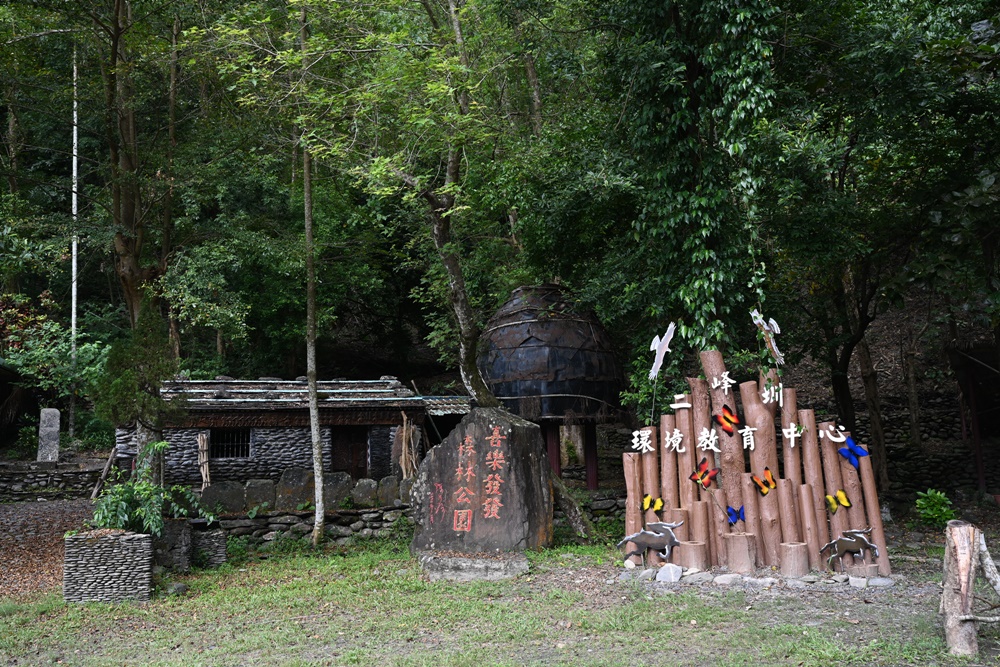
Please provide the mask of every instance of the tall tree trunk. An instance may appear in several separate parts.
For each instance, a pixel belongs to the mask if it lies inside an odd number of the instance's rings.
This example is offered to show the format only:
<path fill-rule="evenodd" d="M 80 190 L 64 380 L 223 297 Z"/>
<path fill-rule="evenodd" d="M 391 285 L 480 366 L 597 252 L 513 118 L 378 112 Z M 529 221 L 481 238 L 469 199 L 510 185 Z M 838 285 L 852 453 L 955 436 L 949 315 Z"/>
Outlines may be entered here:
<path fill-rule="evenodd" d="M 871 451 L 873 467 L 879 489 L 885 491 L 889 484 L 887 464 L 887 453 L 880 401 L 877 372 L 874 366 L 869 345 L 866 338 L 862 338 L 857 348 L 869 417 L 869 426 L 870 436 L 869 447 Z"/>
<path fill-rule="evenodd" d="M 316 311 L 317 307 L 315 265 L 315 248 L 313 231 L 312 182 L 312 170 L 311 155 L 308 145 L 303 143 L 302 147 L 303 165 L 302 174 L 306 253 L 307 285 L 307 316 L 306 339 L 307 377 L 310 428 L 315 488 L 315 506 L 314 525 L 311 538 L 313 546 L 318 546 L 322 538 L 325 526 L 324 474 L 320 425 L 319 421 L 316 358 L 316 342 L 317 332 Z M 300 43 L 303 56 L 303 78 L 308 67 L 307 28 L 307 8 L 303 5 L 300 16 Z M 302 132 L 303 137 L 308 133 Z"/>
<path fill-rule="evenodd" d="M 7 125 L 5 140 L 7 157 L 6 162 L 8 189 L 11 194 L 17 194 L 19 190 L 18 178 L 19 158 L 23 142 L 19 125 L 16 105 L 17 99 L 15 84 L 11 84 L 6 91 Z"/>

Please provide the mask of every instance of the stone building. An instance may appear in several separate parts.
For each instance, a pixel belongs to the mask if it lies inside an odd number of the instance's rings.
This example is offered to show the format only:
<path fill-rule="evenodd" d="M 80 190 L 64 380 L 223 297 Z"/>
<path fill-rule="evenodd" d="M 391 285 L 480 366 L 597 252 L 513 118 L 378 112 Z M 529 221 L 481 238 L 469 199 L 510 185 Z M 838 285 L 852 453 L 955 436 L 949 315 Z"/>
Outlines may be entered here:
<path fill-rule="evenodd" d="M 162 437 L 171 444 L 166 454 L 164 475 L 166 484 L 201 485 L 202 478 L 199 466 L 199 435 L 205 435 L 209 473 L 213 483 L 221 481 L 245 482 L 251 479 L 279 479 L 286 468 L 313 468 L 309 423 L 307 383 L 303 380 L 262 379 L 255 381 L 225 379 L 209 381 L 174 381 L 165 383 L 160 394 L 169 401 L 179 401 L 184 414 L 165 426 Z M 394 438 L 405 417 L 420 432 L 433 435 L 435 431 L 446 434 L 470 407 L 466 397 L 420 397 L 392 377 L 386 376 L 378 380 L 324 381 L 317 383 L 324 465 L 327 472 L 347 472 L 354 480 L 365 478 L 379 479 L 396 473 L 393 457 Z M 134 451 L 134 429 L 118 428 L 116 436 L 119 451 Z"/>

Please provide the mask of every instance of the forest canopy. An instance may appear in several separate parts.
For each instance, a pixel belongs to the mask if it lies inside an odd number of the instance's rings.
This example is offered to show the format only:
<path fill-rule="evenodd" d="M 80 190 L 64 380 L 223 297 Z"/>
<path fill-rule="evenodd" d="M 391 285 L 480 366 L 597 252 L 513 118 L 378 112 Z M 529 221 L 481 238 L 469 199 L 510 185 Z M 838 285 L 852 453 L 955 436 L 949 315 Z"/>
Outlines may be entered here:
<path fill-rule="evenodd" d="M 308 196 L 314 224 L 319 376 L 419 378 L 427 391 L 464 391 L 432 379 L 458 370 L 469 388 L 479 328 L 516 286 L 559 281 L 603 320 L 631 371 L 630 401 L 647 406 L 649 340 L 675 320 L 679 329 L 663 382 L 677 376 L 699 348 L 721 347 L 751 370 L 768 359 L 748 315 L 754 307 L 782 323 L 781 349 L 793 360 L 809 356 L 826 367 L 842 419 L 851 427 L 854 407 L 846 377 L 852 362 L 874 374 L 866 335 L 881 316 L 903 312 L 900 347 L 935 346 L 1000 335 L 1000 226 L 997 222 L 1000 16 L 993 2 L 758 1 L 684 0 L 651 4 L 616 0 L 383 0 L 195 1 L 11 0 L 0 8 L 0 356 L 19 372 L 44 404 L 62 405 L 74 391 L 87 405 L 100 383 L 110 345 L 128 340 L 144 308 L 159 315 L 175 362 L 189 378 L 295 376 L 304 373 L 307 262 L 303 197 Z M 79 240 L 78 357 L 68 364 L 73 237 Z"/>

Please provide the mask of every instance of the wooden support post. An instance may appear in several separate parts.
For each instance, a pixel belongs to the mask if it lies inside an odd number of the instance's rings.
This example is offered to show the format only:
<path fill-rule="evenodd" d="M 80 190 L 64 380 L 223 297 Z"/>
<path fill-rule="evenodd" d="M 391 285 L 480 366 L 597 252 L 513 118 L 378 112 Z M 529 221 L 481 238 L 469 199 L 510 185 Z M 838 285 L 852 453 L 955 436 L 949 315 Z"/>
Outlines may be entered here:
<path fill-rule="evenodd" d="M 642 470 L 642 487 L 644 495 L 648 495 L 655 499 L 659 496 L 660 489 L 658 452 L 654 450 L 640 454 L 640 463 Z M 656 550 L 651 549 L 647 551 L 646 563 L 655 565 L 663 562 L 663 559 Z M 651 507 L 645 513 L 644 518 L 646 526 L 652 522 L 659 522 L 660 518 Z M 647 426 L 644 430 L 650 431 L 650 442 L 657 443 L 657 428 Z"/>
<path fill-rule="evenodd" d="M 745 574 L 753 573 L 756 568 L 756 536 L 750 533 L 730 533 L 723 536 L 726 547 L 727 561 L 729 570 L 736 573 Z"/>
<path fill-rule="evenodd" d="M 623 456 L 623 465 L 627 496 L 626 500 L 625 527 L 626 535 L 631 535 L 641 530 L 643 526 L 640 503 L 641 499 L 641 470 L 639 458 L 639 454 L 635 452 L 625 452 Z M 642 563 L 641 557 L 636 555 L 628 558 L 637 565 Z M 636 545 L 629 541 L 626 545 L 626 553 L 635 549 Z"/>
<path fill-rule="evenodd" d="M 827 512 L 824 498 L 825 488 L 819 450 L 817 430 L 813 410 L 798 410 L 799 422 L 804 428 L 801 441 L 805 483 L 809 486 L 813 496 L 814 524 L 820 547 L 830 541 L 829 531 L 827 525 Z"/>
<path fill-rule="evenodd" d="M 674 529 L 675 536 L 679 542 L 685 542 L 689 540 L 690 531 L 689 526 L 689 514 L 687 509 L 674 508 L 669 512 L 670 518 L 667 520 L 671 523 L 683 523 L 679 527 Z M 677 549 L 671 552 L 670 562 L 676 564 L 680 564 L 680 556 Z"/>
<path fill-rule="evenodd" d="M 586 423 L 583 428 L 584 434 L 584 455 L 586 470 L 586 486 L 589 491 L 596 491 L 599 487 L 598 458 L 597 437 L 596 423 Z"/>
<path fill-rule="evenodd" d="M 710 501 L 708 512 L 709 516 L 710 529 L 713 535 L 711 553 L 714 566 L 721 566 L 726 564 L 726 548 L 722 537 L 730 532 L 730 528 L 726 511 L 727 503 L 724 489 L 713 489 L 714 499 Z"/>
<path fill-rule="evenodd" d="M 209 439 L 209 434 L 203 431 L 197 435 L 199 469 L 202 479 L 202 492 L 211 484 L 210 474 Z"/>
<path fill-rule="evenodd" d="M 801 460 L 801 438 L 790 438 L 784 435 L 785 430 L 793 427 L 797 428 L 800 424 L 797 415 L 797 394 L 795 388 L 784 388 L 783 392 L 781 416 L 781 422 L 783 435 L 782 446 L 784 469 L 782 476 L 792 481 L 794 488 L 798 488 L 803 482 Z M 799 443 L 796 447 L 792 445 L 795 441 Z"/>
<path fill-rule="evenodd" d="M 660 421 L 660 460 L 661 466 L 660 473 L 661 495 L 663 499 L 665 508 L 671 508 L 680 507 L 679 485 L 677 455 L 676 451 L 666 446 L 667 440 L 674 430 L 675 426 L 675 415 L 662 415 Z"/>
<path fill-rule="evenodd" d="M 867 525 L 872 528 L 871 541 L 878 547 L 880 555 L 877 559 L 878 571 L 881 576 L 886 577 L 891 576 L 891 568 L 887 545 L 871 460 L 870 456 L 860 458 L 861 487 L 865 502 Z"/>
<path fill-rule="evenodd" d="M 809 484 L 801 484 L 799 488 L 799 506 L 802 523 L 801 531 L 808 546 L 808 555 L 810 566 L 813 570 L 820 571 L 823 567 L 822 557 L 819 550 L 826 542 L 821 540 L 819 536 L 820 532 L 817 526 L 817 519 L 813 504 L 813 492 Z"/>
<path fill-rule="evenodd" d="M 828 437 L 822 437 L 819 442 L 826 494 L 835 495 L 838 490 L 844 488 L 840 465 L 841 456 L 837 452 L 839 445 Z M 862 529 L 866 526 L 851 526 L 849 513 L 841 507 L 836 513 L 830 513 L 829 519 L 831 536 L 830 540 L 837 539 L 843 535 L 844 531 L 853 528 Z M 837 427 L 833 422 L 818 423 L 818 432 L 829 432 Z M 854 564 L 854 557 L 849 554 L 834 562 L 840 561 L 846 567 Z"/>
<path fill-rule="evenodd" d="M 681 507 L 688 508 L 698 499 L 698 486 L 687 478 L 696 468 L 700 458 L 696 458 L 696 449 L 693 434 L 693 423 L 690 409 L 678 409 L 675 416 L 676 426 L 683 435 L 682 445 L 685 451 L 678 452 L 679 482 Z M 689 403 L 690 397 L 685 394 L 685 401 Z"/>
<path fill-rule="evenodd" d="M 689 516 L 691 523 L 690 537 L 693 542 L 700 542 L 705 545 L 707 560 L 711 563 L 711 534 L 709 524 L 709 500 L 704 500 L 693 503 L 689 511 Z"/>
<path fill-rule="evenodd" d="M 737 507 L 744 505 L 743 492 L 743 474 L 745 470 L 744 457 L 741 437 L 735 432 L 731 435 L 726 434 L 724 430 L 715 426 L 721 452 L 720 461 L 722 484 L 730 506 Z M 738 411 L 735 391 L 731 388 L 725 394 L 722 387 L 710 388 L 713 380 L 721 380 L 726 371 L 725 365 L 721 352 L 714 350 L 700 352 L 700 359 L 708 384 L 709 382 L 712 414 L 721 414 L 724 404 L 734 411 Z"/>
<path fill-rule="evenodd" d="M 868 527 L 866 516 L 866 498 L 862 492 L 862 486 L 859 476 L 859 471 L 852 466 L 849 461 L 838 453 L 837 457 L 839 461 L 843 488 L 852 504 L 847 510 L 850 529 L 864 529 Z M 865 550 L 864 563 L 873 563 L 873 555 Z M 841 446 L 846 446 L 846 443 L 842 445 L 833 444 L 833 448 L 837 449 Z M 856 563 L 862 559 L 855 558 Z M 880 546 L 880 554 L 883 553 Z"/>
<path fill-rule="evenodd" d="M 940 609 L 944 616 L 944 627 L 947 646 L 951 655 L 975 656 L 978 652 L 977 630 L 975 621 L 958 619 L 958 617 L 971 615 L 974 598 L 974 581 L 976 568 L 978 564 L 979 532 L 975 526 L 964 521 L 954 520 L 948 522 L 946 530 L 946 547 L 944 561 L 944 579 Z"/>
<path fill-rule="evenodd" d="M 685 568 L 696 568 L 700 570 L 705 570 L 710 568 L 710 561 L 708 555 L 708 548 L 706 542 L 696 541 L 681 541 L 676 549 L 677 557 L 677 564 Z"/>
<path fill-rule="evenodd" d="M 777 479 L 777 489 L 773 492 L 777 497 L 781 527 L 782 542 L 794 543 L 802 541 L 799 529 L 796 508 L 798 497 L 798 489 L 800 485 L 795 485 L 790 479 Z"/>
<path fill-rule="evenodd" d="M 560 440 L 559 425 L 555 422 L 543 422 L 543 429 L 545 437 L 547 450 L 547 455 L 552 472 L 556 477 L 561 477 L 561 463 Z"/>
<path fill-rule="evenodd" d="M 764 467 L 769 468 L 775 477 L 779 475 L 773 414 L 762 402 L 758 383 L 751 381 L 740 384 L 740 392 L 744 413 L 744 421 L 747 426 L 754 428 L 755 445 L 750 454 L 752 474 L 764 478 Z M 779 565 L 779 545 L 782 541 L 777 494 L 770 493 L 758 498 L 759 534 L 761 538 L 758 545 L 764 548 L 757 554 L 765 565 Z M 750 487 L 756 488 L 751 480 Z"/>
<path fill-rule="evenodd" d="M 757 565 L 765 565 L 765 552 L 763 536 L 761 531 L 759 501 L 760 496 L 751 478 L 753 473 L 745 473 L 742 475 L 743 481 L 743 492 L 745 523 L 745 528 L 748 533 L 752 533 L 755 537 L 755 556 L 757 560 Z"/>
<path fill-rule="evenodd" d="M 809 571 L 809 562 L 808 545 L 803 542 L 783 542 L 780 546 L 780 571 L 783 577 L 799 578 L 806 575 Z"/>
<path fill-rule="evenodd" d="M 707 381 L 699 378 L 687 378 L 687 382 L 690 388 L 690 396 L 693 438 L 691 444 L 695 448 L 696 454 L 695 458 L 699 462 L 704 456 L 709 459 L 710 467 L 717 467 L 719 463 L 719 455 L 709 450 L 703 450 L 697 449 L 698 438 L 702 432 L 712 430 L 711 406 Z M 708 491 L 703 489 L 699 493 L 704 500 L 707 496 Z"/>

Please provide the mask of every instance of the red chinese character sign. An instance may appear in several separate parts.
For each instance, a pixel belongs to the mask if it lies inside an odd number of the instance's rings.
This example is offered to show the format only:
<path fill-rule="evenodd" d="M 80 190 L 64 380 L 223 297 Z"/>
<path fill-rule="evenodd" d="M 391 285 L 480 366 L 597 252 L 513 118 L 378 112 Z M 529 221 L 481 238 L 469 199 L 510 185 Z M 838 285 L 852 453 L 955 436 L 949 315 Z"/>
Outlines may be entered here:
<path fill-rule="evenodd" d="M 415 551 L 444 550 L 468 553 L 523 550 L 551 545 L 552 534 L 552 497 L 547 460 L 539 427 L 500 409 L 474 409 L 443 442 L 431 450 L 420 466 L 411 494 L 417 528 L 412 546 Z"/>

